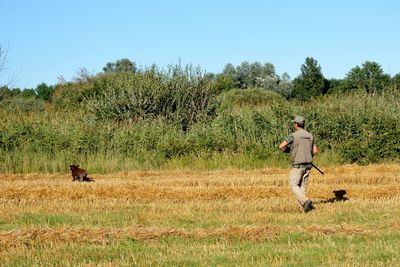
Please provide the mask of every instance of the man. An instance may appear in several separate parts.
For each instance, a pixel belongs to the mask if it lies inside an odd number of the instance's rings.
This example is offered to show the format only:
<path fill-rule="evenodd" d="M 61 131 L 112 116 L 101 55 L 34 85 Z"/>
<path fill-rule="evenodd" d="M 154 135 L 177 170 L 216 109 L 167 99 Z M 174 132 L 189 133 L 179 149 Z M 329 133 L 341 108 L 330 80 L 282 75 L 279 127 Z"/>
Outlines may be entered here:
<path fill-rule="evenodd" d="M 290 187 L 296 198 L 306 213 L 313 209 L 312 201 L 306 196 L 307 183 L 308 181 L 310 171 L 312 167 L 313 156 L 317 154 L 318 150 L 316 145 L 314 143 L 314 139 L 313 135 L 304 129 L 305 121 L 304 117 L 300 116 L 296 116 L 292 122 L 294 123 L 295 132 L 289 135 L 279 146 L 282 151 L 291 153 L 291 163 L 292 167 L 289 178 Z"/>

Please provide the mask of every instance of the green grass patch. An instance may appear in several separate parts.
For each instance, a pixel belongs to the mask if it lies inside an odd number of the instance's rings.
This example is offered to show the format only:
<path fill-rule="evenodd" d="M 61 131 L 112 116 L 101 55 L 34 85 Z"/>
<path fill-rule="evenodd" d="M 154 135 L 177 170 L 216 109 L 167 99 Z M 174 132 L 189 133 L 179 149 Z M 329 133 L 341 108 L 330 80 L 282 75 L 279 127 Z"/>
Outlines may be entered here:
<path fill-rule="evenodd" d="M 364 237 L 358 236 L 324 236 L 312 234 L 289 233 L 275 235 L 270 239 L 262 241 L 249 241 L 232 238 L 190 238 L 170 237 L 146 241 L 137 241 L 127 238 L 105 245 L 82 244 L 78 245 L 70 244 L 36 244 L 32 247 L 20 250 L 12 249 L 1 252 L 3 263 L 8 266 L 70 266 L 111 264 L 121 266 L 228 266 L 236 265 L 249 266 L 335 266 L 339 263 L 346 266 L 393 266 L 399 264 L 400 252 L 397 248 L 399 235 L 368 236 Z"/>

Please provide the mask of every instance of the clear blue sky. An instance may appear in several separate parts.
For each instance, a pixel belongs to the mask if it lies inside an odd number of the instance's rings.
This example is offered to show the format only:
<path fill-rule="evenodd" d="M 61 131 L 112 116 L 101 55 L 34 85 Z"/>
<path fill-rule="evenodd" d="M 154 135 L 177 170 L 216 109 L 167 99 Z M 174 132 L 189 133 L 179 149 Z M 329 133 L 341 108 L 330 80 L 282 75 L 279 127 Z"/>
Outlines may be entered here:
<path fill-rule="evenodd" d="M 144 66 L 155 64 L 162 66 L 178 62 L 195 64 L 210 72 L 220 72 L 226 63 L 240 64 L 243 60 L 274 63 L 278 75 L 286 71 L 293 78 L 299 74 L 301 65 L 307 56 L 313 56 L 320 64 L 326 78 L 342 78 L 350 69 L 368 60 L 379 62 L 385 71 L 392 75 L 400 72 L 400 33 L 400 1 L 390 0 L 277 0 L 251 1 L 215 0 L 189 1 L 180 0 L 116 1 L 86 0 L 0 0 L 1 13 L 0 20 L 0 45 L 8 50 L 7 69 L 0 74 L 0 84 L 12 80 L 12 87 L 33 87 L 42 82 L 55 85 L 58 76 L 62 75 L 69 81 L 82 66 L 94 73 L 100 72 L 106 63 L 122 58 L 128 58 Z"/>

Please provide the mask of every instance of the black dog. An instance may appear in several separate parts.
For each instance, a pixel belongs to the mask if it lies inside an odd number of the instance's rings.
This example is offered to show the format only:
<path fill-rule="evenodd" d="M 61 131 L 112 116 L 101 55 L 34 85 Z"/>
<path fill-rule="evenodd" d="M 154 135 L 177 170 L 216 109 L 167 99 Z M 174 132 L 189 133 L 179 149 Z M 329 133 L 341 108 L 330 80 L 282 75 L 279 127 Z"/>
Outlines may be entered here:
<path fill-rule="evenodd" d="M 333 192 L 335 196 L 335 201 L 345 201 L 349 199 L 343 195 L 345 195 L 348 193 L 344 190 L 334 190 Z"/>
<path fill-rule="evenodd" d="M 334 190 L 333 192 L 335 196 L 335 197 L 327 199 L 322 200 L 317 203 L 327 203 L 342 202 L 349 200 L 349 198 L 345 196 L 347 194 L 346 190 Z"/>

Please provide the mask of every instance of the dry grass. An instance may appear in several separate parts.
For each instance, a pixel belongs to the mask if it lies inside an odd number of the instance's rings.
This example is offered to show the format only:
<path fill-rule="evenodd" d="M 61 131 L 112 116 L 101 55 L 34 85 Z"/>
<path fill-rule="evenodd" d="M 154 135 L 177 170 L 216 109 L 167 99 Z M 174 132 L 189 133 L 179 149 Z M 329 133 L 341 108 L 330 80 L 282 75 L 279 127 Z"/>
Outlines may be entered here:
<path fill-rule="evenodd" d="M 267 170 L 244 171 L 231 170 L 225 171 L 201 172 L 178 171 L 166 172 L 143 172 L 121 173 L 113 175 L 91 175 L 96 178 L 96 182 L 87 184 L 71 183 L 69 175 L 28 174 L 24 175 L 2 175 L 3 186 L 0 190 L 1 198 L 13 201 L 30 200 L 70 200 L 83 199 L 87 200 L 106 199 L 132 199 L 155 200 L 166 199 L 186 201 L 191 200 L 242 199 L 248 200 L 253 199 L 262 199 L 274 197 L 287 197 L 291 195 L 287 188 L 287 170 L 277 169 L 265 169 Z M 369 199 L 398 196 L 400 192 L 400 168 L 397 164 L 389 166 L 372 166 L 366 167 L 348 166 L 325 170 L 328 175 L 322 176 L 314 171 L 310 189 L 310 193 L 315 198 L 331 197 L 332 189 L 345 188 L 352 198 Z"/>
<path fill-rule="evenodd" d="M 335 234 L 348 235 L 356 234 L 357 235 L 367 235 L 372 233 L 379 234 L 375 228 L 359 226 L 351 226 L 343 224 L 335 226 L 320 226 L 314 225 L 306 227 L 282 227 L 274 226 L 252 227 L 227 227 L 211 229 L 197 229 L 189 231 L 184 229 L 152 228 L 135 227 L 125 228 L 85 228 L 77 227 L 73 228 L 69 227 L 49 228 L 38 228 L 19 230 L 15 230 L 0 233 L 0 247 L 4 248 L 26 246 L 38 241 L 42 242 L 61 243 L 82 243 L 109 244 L 117 239 L 126 238 L 130 238 L 136 240 L 150 240 L 170 236 L 189 238 L 222 237 L 237 237 L 241 239 L 254 240 L 271 239 L 275 234 L 284 233 L 310 233 L 322 235 L 331 235 Z"/>
<path fill-rule="evenodd" d="M 143 242 L 175 238 L 186 241 L 213 238 L 248 240 L 254 242 L 278 239 L 284 234 L 301 234 L 317 236 L 378 238 L 382 235 L 397 233 L 400 229 L 398 218 L 400 214 L 400 165 L 387 165 L 329 167 L 324 177 L 313 170 L 309 187 L 309 194 L 316 204 L 316 210 L 304 215 L 295 202 L 288 186 L 288 169 L 266 169 L 246 171 L 236 170 L 210 171 L 159 171 L 119 173 L 112 175 L 90 175 L 97 180 L 93 183 L 71 182 L 70 175 L 31 174 L 21 175 L 1 175 L 2 183 L 0 190 L 0 247 L 3 252 L 0 257 L 12 263 L 8 251 L 17 254 L 28 248 L 84 244 L 106 246 L 127 239 Z M 332 190 L 346 190 L 349 200 L 344 202 L 333 202 Z"/>

